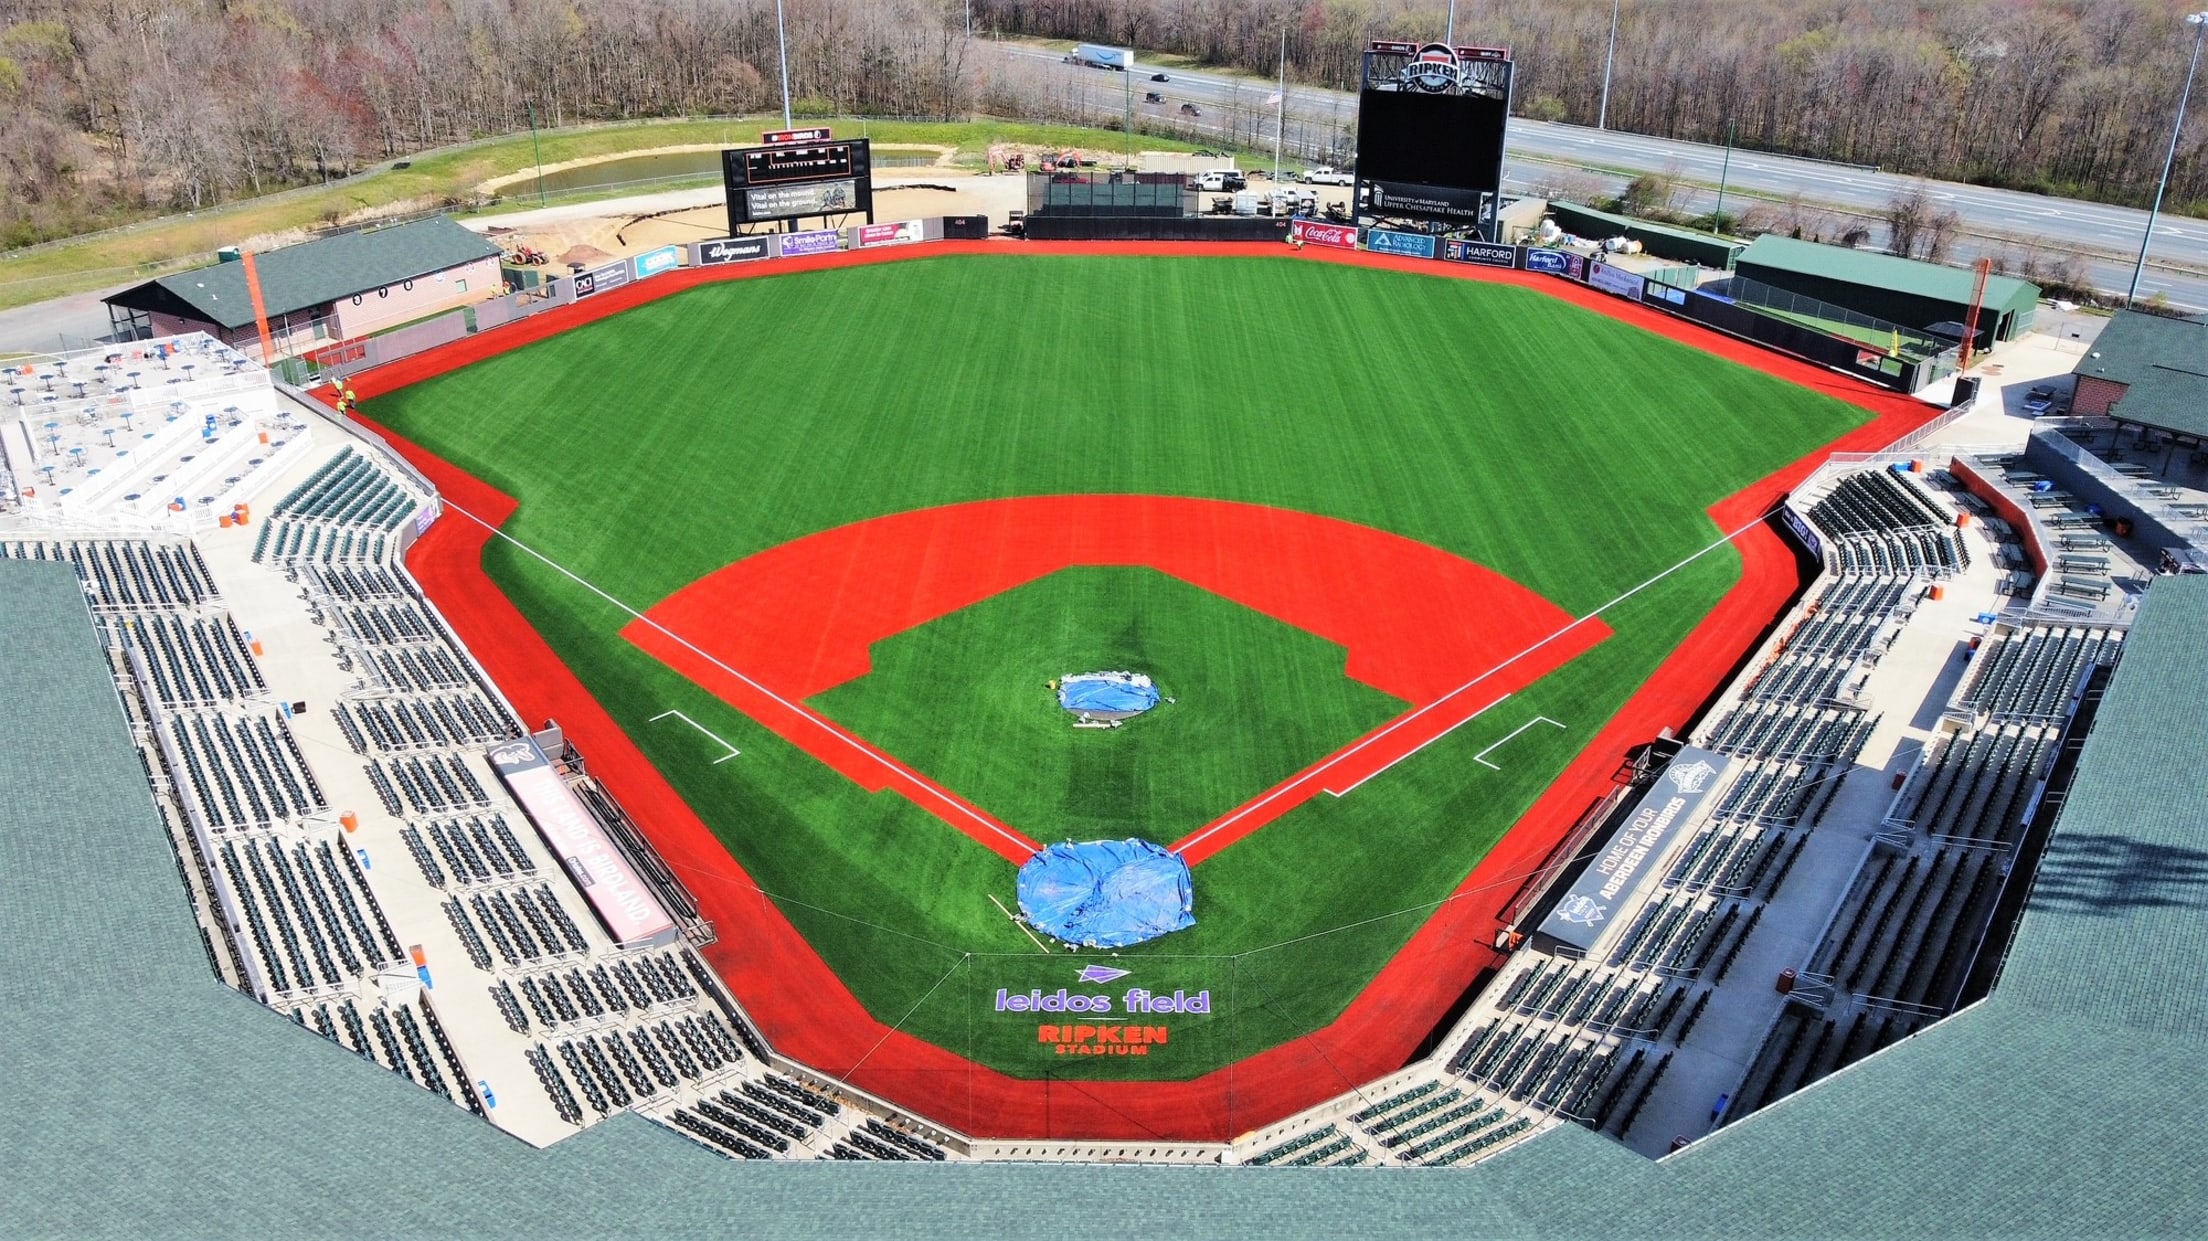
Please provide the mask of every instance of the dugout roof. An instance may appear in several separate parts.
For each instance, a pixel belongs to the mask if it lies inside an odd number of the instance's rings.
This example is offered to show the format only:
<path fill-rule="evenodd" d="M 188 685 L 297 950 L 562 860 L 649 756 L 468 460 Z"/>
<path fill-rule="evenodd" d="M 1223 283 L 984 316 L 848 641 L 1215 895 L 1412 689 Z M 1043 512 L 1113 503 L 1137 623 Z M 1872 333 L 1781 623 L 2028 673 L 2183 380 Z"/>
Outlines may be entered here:
<path fill-rule="evenodd" d="M 2198 796 L 2198 757 L 2208 746 L 2208 665 L 2196 653 L 2208 619 L 2208 577 L 2162 578 L 2152 587 L 2107 696 L 1999 988 L 1984 1002 L 1657 1163 L 1569 1126 L 1470 1170 L 1421 1172 L 1028 1165 L 737 1163 L 628 1114 L 540 1152 L 221 986 L 210 972 L 73 571 L 66 563 L 0 562 L 0 856 L 12 892 L 0 906 L 0 1174 L 11 1187 L 7 1232 L 50 1236 L 425 1235 L 511 1236 L 748 1234 L 780 1237 L 1088 1235 L 1101 1215 L 1147 1235 L 1246 1237 L 1254 1232 L 1416 1235 L 2198 1236 L 2208 1232 L 2208 1197 L 2197 1177 L 2208 1151 L 2189 1082 L 2208 1053 L 2208 992 L 2197 984 L 2208 931 L 2208 800 Z"/>
<path fill-rule="evenodd" d="M 337 235 L 255 254 L 266 314 L 272 317 L 320 306 L 501 254 L 499 246 L 442 215 L 405 224 Z M 103 299 L 106 304 L 130 310 L 165 313 L 234 330 L 255 322 L 241 262 L 226 262 L 149 281 Z"/>
<path fill-rule="evenodd" d="M 2111 417 L 2130 423 L 2208 439 L 2208 323 L 2195 319 L 2177 319 L 2120 309 L 2094 342 L 2091 352 L 2072 371 L 2077 377 L 2104 379 L 2127 387 L 2109 411 Z"/>

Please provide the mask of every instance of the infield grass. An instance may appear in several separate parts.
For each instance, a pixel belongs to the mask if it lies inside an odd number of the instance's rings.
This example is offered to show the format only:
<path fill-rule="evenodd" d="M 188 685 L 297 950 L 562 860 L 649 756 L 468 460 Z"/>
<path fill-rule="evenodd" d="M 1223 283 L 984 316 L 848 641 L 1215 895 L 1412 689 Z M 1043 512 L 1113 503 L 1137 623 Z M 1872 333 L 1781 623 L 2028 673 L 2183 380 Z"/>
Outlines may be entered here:
<path fill-rule="evenodd" d="M 703 287 L 369 403 L 368 414 L 521 499 L 507 531 L 640 610 L 731 561 L 830 526 L 932 505 L 1019 495 L 1141 493 L 1201 496 L 1297 509 L 1391 530 L 1501 571 L 1578 616 L 1678 565 L 1717 538 L 1706 507 L 1860 423 L 1865 412 L 1525 289 L 1285 260 L 1011 256 L 928 259 Z M 1067 957 L 1042 958 L 987 898 L 1011 902 L 1013 867 L 895 795 L 869 795 L 619 638 L 628 617 L 507 545 L 492 543 L 488 570 L 873 1012 L 884 1021 L 1017 1075 L 1190 1077 L 1330 1021 L 1731 585 L 1738 558 L 1720 547 L 1605 613 L 1612 638 L 1347 797 L 1317 797 L 1196 868 L 1196 928 L 1126 952 L 1147 985 L 1208 987 L 1221 1002 L 1210 1018 L 1177 1021 L 1171 1054 L 1073 1062 L 1038 1057 L 1035 1026 L 990 1012 L 996 988 L 1067 984 Z M 822 703 L 1009 788 L 1020 774 L 1001 754 L 1023 705 L 989 702 L 977 683 L 930 690 L 903 693 L 851 682 Z M 1011 626 L 995 654 L 969 629 L 955 676 L 1021 675 L 1021 693 L 1072 667 L 1027 670 Z M 1144 617 L 1143 628 L 1186 621 L 1171 651 L 1253 642 L 1228 613 L 1206 607 Z M 1022 796 L 1039 816 L 1080 796 L 1080 773 L 1040 764 Z M 1265 727 L 1250 760 L 1295 769 L 1313 739 Z M 929 627 L 876 647 L 879 667 L 926 664 Z M 688 728 L 648 721 L 673 708 L 738 744 L 743 760 L 712 765 L 719 749 Z M 928 718 L 947 693 L 983 727 L 932 738 Z M 1031 658 L 1063 660 L 1069 648 L 1035 643 Z"/>
<path fill-rule="evenodd" d="M 871 673 L 809 700 L 816 708 L 1038 841 L 1137 836 L 1168 844 L 1403 710 L 1408 705 L 1347 678 L 1342 647 L 1151 569 L 1083 566 L 1058 572 L 873 645 Z M 1149 674 L 1169 701 L 1112 729 L 1077 729 L 1046 683 L 1059 675 L 1122 669 Z"/>

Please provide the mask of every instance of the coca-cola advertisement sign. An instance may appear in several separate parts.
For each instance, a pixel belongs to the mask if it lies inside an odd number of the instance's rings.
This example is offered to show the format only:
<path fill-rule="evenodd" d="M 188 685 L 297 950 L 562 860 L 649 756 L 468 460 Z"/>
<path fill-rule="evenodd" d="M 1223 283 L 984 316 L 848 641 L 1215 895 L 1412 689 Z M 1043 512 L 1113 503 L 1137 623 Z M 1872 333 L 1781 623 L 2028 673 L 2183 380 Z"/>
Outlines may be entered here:
<path fill-rule="evenodd" d="M 1356 249 L 1358 234 L 1356 226 L 1297 219 L 1291 223 L 1291 236 L 1299 243 L 1350 249 Z"/>

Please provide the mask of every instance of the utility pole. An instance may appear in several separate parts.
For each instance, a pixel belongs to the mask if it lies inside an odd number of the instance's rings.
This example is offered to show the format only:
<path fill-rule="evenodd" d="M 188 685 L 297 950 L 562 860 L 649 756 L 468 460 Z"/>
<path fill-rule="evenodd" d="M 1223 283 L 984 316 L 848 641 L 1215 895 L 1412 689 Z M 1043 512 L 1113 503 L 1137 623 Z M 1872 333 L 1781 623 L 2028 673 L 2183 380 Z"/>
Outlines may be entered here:
<path fill-rule="evenodd" d="M 1735 120 L 1729 117 L 1727 138 L 1721 170 L 1721 178 L 1717 193 L 1716 207 L 1712 219 L 1712 232 L 1723 232 L 1723 202 L 1729 176 L 1729 164 L 1735 137 Z"/>
<path fill-rule="evenodd" d="M 535 158 L 540 205 L 544 205 L 546 201 L 543 173 L 540 141 L 534 111 L 533 100 L 528 103 L 528 114 L 532 137 L 532 142 Z"/>
<path fill-rule="evenodd" d="M 1602 88 L 1598 116 L 1598 129 L 1607 129 L 1607 115 L 1622 0 L 1613 0 L 1613 11 L 1605 60 Z"/>
<path fill-rule="evenodd" d="M 2130 308 L 2136 300 L 2155 226 L 2171 172 L 2201 52 L 2203 34 L 2208 34 L 2208 11 L 2188 15 L 2182 20 L 2194 28 L 2194 38 L 2188 70 L 2174 123 L 2168 152 L 2142 240 L 2139 256 L 2126 298 L 2125 307 Z"/>
<path fill-rule="evenodd" d="M 1448 16 L 1444 42 L 1453 49 L 1455 45 L 1454 32 L 1457 5 L 1456 0 L 1450 0 L 1448 7 Z"/>
<path fill-rule="evenodd" d="M 776 0 L 776 13 L 781 89 L 785 129 L 794 128 L 790 95 L 785 16 L 783 0 Z"/>
<path fill-rule="evenodd" d="M 1278 91 L 1275 97 L 1278 107 L 1276 114 L 1276 134 L 1271 179 L 1276 188 L 1279 181 L 1282 144 L 1284 135 L 1285 105 L 1285 46 L 1287 30 L 1284 26 L 1281 32 Z M 1452 0 L 1452 18 L 1455 5 Z"/>

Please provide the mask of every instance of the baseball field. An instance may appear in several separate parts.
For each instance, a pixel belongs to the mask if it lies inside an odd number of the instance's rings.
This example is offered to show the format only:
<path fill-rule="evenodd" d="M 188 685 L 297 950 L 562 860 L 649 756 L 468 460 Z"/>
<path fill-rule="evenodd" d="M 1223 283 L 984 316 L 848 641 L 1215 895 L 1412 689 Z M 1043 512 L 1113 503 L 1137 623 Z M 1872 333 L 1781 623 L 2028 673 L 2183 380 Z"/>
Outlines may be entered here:
<path fill-rule="evenodd" d="M 369 417 L 519 502 L 483 555 L 492 580 L 727 851 L 721 862 L 685 853 L 677 871 L 702 898 L 768 901 L 877 1023 L 1013 1078 L 1162 1081 L 1192 1079 L 1324 1027 L 1404 948 L 1562 771 L 1733 587 L 1742 565 L 1709 508 L 1868 420 L 1866 410 L 1524 287 L 1271 257 L 1090 257 L 1014 253 L 941 257 L 708 284 L 370 399 Z M 1014 920 L 1016 863 L 1041 842 L 1133 836 L 1175 847 L 1192 864 L 1195 926 L 1112 955 L 1044 944 Z M 1116 728 L 1078 728 L 1049 693 L 1053 678 L 1103 669 L 1145 672 L 1171 701 Z M 1170 1034 L 1098 1054 L 1066 1054 L 1050 1025 L 1102 1020 L 1015 1002 L 1059 992 L 1106 997 L 1112 1019 Z M 804 1015 L 759 1011 L 770 1038 Z M 1483 885 L 1507 897 L 1519 873 Z"/>

